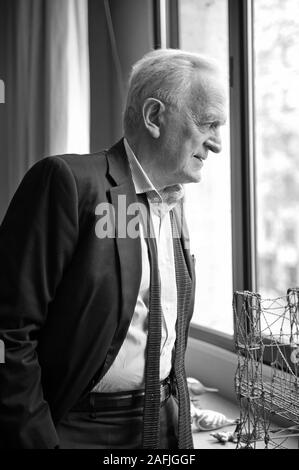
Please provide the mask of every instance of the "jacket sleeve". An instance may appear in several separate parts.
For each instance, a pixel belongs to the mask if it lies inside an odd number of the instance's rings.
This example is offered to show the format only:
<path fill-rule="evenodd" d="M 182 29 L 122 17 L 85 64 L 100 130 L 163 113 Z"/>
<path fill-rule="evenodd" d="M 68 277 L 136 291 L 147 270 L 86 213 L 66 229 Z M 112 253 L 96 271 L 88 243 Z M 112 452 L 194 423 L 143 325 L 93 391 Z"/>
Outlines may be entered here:
<path fill-rule="evenodd" d="M 72 171 L 65 161 L 59 157 L 48 157 L 35 164 L 25 176 L 13 198 L 0 229 L 0 336 L 5 348 L 5 363 L 0 363 L 0 448 L 55 448 L 59 443 L 48 404 L 44 398 L 41 383 L 41 372 L 37 351 L 39 331 L 45 323 L 49 304 L 53 298 L 64 271 L 70 261 L 76 245 L 78 234 L 78 195 L 76 183 Z"/>

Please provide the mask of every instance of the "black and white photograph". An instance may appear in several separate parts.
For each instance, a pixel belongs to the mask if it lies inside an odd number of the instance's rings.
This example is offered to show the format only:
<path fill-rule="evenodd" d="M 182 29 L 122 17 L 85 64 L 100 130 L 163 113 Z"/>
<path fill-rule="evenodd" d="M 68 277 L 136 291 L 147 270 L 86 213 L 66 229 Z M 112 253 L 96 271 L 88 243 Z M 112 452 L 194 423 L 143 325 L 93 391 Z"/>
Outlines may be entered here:
<path fill-rule="evenodd" d="M 226 460 L 262 452 L 265 458 L 299 448 L 299 161 L 299 0 L 0 0 L 0 450 L 55 450 L 54 456 L 67 455 L 58 451 L 95 450 L 98 464 L 130 466 L 149 464 L 158 466 L 199 465 L 205 455 Z"/>

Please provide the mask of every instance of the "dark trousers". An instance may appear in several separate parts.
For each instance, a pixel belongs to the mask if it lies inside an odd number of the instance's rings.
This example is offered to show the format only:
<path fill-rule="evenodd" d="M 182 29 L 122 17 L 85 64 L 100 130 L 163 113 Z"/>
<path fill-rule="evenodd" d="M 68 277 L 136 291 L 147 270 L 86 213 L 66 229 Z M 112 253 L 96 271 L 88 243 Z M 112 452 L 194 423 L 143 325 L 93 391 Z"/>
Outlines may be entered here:
<path fill-rule="evenodd" d="M 57 425 L 57 432 L 60 439 L 60 449 L 140 449 L 142 445 L 143 408 L 136 408 L 123 411 L 109 411 L 93 412 L 71 411 L 64 420 Z M 175 398 L 171 395 L 161 406 L 160 415 L 160 438 L 159 449 L 177 449 L 178 404 Z"/>

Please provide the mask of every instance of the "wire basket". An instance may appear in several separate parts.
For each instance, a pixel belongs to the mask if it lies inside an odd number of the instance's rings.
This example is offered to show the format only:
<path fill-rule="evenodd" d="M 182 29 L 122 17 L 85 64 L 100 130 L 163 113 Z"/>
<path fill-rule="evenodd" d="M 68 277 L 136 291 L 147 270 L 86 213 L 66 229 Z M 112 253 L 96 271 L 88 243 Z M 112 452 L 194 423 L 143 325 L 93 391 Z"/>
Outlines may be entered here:
<path fill-rule="evenodd" d="M 287 290 L 287 295 L 273 299 L 262 299 L 259 294 L 247 291 L 234 293 L 233 302 L 235 329 L 235 342 L 238 359 L 238 364 L 235 376 L 235 388 L 240 407 L 240 419 L 236 431 L 238 443 L 236 448 L 284 448 L 290 438 L 298 440 L 299 432 L 299 383 L 298 379 L 299 363 L 299 288 L 292 288 Z M 274 426 L 273 421 L 280 424 Z"/>

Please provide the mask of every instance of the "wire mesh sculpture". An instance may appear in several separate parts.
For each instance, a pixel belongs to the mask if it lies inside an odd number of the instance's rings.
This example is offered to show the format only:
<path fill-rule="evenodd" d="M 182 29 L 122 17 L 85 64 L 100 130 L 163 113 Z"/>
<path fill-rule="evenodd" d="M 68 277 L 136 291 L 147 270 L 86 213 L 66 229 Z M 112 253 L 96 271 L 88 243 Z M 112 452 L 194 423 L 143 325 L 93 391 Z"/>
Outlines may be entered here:
<path fill-rule="evenodd" d="M 235 341 L 238 360 L 238 364 L 235 379 L 235 388 L 240 407 L 240 419 L 236 429 L 237 441 L 237 448 L 285 448 L 290 437 L 299 439 L 299 380 L 298 376 L 299 366 L 299 288 L 292 288 L 287 290 L 287 295 L 272 300 L 268 299 L 262 299 L 259 294 L 247 291 L 234 293 L 233 302 L 235 329 Z M 276 420 L 281 426 L 271 424 Z M 265 366 L 264 361 L 269 364 L 270 368 Z"/>

